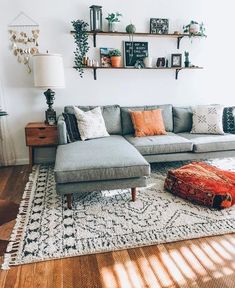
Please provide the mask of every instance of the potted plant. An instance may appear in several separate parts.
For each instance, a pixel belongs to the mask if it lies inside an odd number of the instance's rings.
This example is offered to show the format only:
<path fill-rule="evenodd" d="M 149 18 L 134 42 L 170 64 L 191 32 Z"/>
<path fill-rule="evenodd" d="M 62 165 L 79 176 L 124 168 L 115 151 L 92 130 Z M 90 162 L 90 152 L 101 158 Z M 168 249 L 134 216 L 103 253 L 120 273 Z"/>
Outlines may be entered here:
<path fill-rule="evenodd" d="M 199 35 L 199 36 L 206 37 L 205 32 L 205 28 L 203 23 L 199 24 L 199 23 L 193 20 L 188 24 L 189 25 L 183 26 L 184 32 L 185 33 L 189 33 L 191 37 L 192 36 Z"/>
<path fill-rule="evenodd" d="M 109 55 L 111 59 L 112 68 L 113 67 L 121 67 L 121 51 L 117 49 L 115 49 L 111 51 Z"/>
<path fill-rule="evenodd" d="M 185 61 L 184 64 L 185 62 L 185 66 L 186 68 L 190 67 L 189 54 L 190 53 L 186 51 L 184 53 L 185 57 Z"/>
<path fill-rule="evenodd" d="M 109 15 L 105 18 L 108 22 L 108 31 L 111 32 L 116 32 L 116 25 L 119 21 L 120 22 L 119 16 L 120 18 L 122 15 L 121 13 L 117 12 L 115 13 L 107 14 Z"/>
<path fill-rule="evenodd" d="M 75 20 L 77 21 L 72 21 L 72 24 L 74 28 L 75 32 L 73 35 L 75 40 L 75 44 L 77 45 L 76 49 L 74 53 L 75 55 L 75 59 L 74 61 L 75 65 L 75 69 L 79 71 L 80 75 L 80 77 L 83 77 L 84 70 L 83 67 L 85 66 L 83 62 L 84 58 L 88 52 L 89 51 L 88 38 L 88 23 L 87 23 L 82 20 Z"/>

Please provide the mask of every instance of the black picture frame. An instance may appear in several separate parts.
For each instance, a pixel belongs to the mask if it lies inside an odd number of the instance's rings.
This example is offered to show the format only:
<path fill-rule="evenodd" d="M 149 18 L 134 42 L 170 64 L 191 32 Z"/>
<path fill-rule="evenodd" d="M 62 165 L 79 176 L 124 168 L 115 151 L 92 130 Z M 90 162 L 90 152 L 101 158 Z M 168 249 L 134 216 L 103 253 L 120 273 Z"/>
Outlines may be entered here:
<path fill-rule="evenodd" d="M 135 67 L 136 62 L 139 61 L 143 61 L 144 58 L 148 56 L 148 42 L 144 42 L 140 41 L 141 42 L 131 41 L 124 41 L 123 45 L 124 55 L 124 66 L 127 67 Z"/>
<path fill-rule="evenodd" d="M 168 34 L 169 32 L 169 20 L 165 18 L 150 18 L 150 34 Z"/>
<path fill-rule="evenodd" d="M 172 54 L 171 57 L 171 67 L 173 67 L 177 68 L 182 67 L 182 54 Z"/>

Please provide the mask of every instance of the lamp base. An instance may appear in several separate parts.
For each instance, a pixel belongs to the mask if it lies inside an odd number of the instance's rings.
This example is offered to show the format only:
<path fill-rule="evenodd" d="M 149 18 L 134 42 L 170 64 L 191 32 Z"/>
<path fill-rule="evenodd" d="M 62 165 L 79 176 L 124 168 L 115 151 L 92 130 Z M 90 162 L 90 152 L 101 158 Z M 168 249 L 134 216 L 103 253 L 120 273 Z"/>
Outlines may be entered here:
<path fill-rule="evenodd" d="M 56 123 L 56 111 L 52 110 L 47 109 L 49 110 L 45 111 L 45 116 L 46 118 L 45 123 L 51 125 L 55 125 Z"/>
<path fill-rule="evenodd" d="M 55 96 L 55 92 L 50 89 L 48 89 L 44 94 L 45 96 L 47 101 L 46 102 L 48 106 L 47 112 L 46 110 L 45 113 L 46 118 L 45 122 L 47 124 L 52 125 L 56 124 L 56 113 L 53 109 L 52 107 L 53 107 Z"/>

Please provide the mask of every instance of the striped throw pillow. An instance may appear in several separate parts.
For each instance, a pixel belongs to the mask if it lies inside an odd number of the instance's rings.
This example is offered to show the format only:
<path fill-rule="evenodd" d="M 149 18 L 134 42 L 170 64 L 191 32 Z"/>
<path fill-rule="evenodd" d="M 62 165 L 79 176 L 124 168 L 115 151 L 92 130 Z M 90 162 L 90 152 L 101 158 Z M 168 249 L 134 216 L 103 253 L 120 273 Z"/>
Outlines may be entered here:
<path fill-rule="evenodd" d="M 63 116 L 65 121 L 67 132 L 67 139 L 69 143 L 75 142 L 76 141 L 81 140 L 80 134 L 78 129 L 76 117 L 74 114 L 68 113 L 63 113 Z"/>

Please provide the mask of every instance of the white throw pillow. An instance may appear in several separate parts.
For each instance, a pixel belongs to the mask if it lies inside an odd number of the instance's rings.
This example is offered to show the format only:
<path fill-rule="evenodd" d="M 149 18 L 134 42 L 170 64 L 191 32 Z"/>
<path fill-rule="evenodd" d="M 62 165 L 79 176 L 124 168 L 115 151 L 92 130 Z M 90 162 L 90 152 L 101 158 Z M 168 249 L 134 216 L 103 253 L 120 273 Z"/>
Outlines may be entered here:
<path fill-rule="evenodd" d="M 193 108 L 193 123 L 191 133 L 194 134 L 224 134 L 223 127 L 223 111 L 224 107 L 220 105 L 200 105 L 202 106 L 197 106 Z"/>
<path fill-rule="evenodd" d="M 102 115 L 101 108 L 99 107 L 93 109 L 89 111 L 85 112 L 80 109 L 76 107 L 74 107 L 75 115 L 77 119 L 77 122 L 80 135 L 82 140 L 98 138 L 105 137 L 109 136 L 108 132 L 107 132 L 103 116 Z"/>

